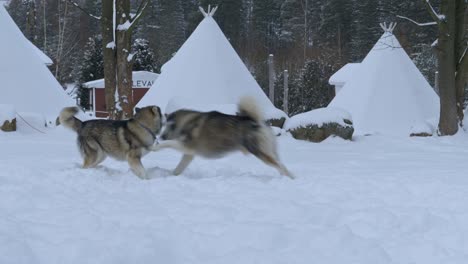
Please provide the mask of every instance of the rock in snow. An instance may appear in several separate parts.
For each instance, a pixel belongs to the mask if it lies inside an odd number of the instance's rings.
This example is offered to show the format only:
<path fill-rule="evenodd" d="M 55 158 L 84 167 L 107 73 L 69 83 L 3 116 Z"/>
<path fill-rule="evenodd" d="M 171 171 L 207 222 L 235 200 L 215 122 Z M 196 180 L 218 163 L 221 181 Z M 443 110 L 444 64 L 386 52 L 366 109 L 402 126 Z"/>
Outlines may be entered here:
<path fill-rule="evenodd" d="M 306 140 L 314 142 L 320 142 L 331 136 L 338 136 L 344 139 L 351 140 L 354 130 L 350 114 L 343 110 L 332 108 L 320 108 L 304 113 L 299 114 L 288 119 L 284 125 L 284 129 L 292 134 L 297 139 Z"/>
<path fill-rule="evenodd" d="M 14 107 L 12 105 L 8 105 L 0 104 L 0 130 L 7 132 L 16 131 L 16 116 Z"/>

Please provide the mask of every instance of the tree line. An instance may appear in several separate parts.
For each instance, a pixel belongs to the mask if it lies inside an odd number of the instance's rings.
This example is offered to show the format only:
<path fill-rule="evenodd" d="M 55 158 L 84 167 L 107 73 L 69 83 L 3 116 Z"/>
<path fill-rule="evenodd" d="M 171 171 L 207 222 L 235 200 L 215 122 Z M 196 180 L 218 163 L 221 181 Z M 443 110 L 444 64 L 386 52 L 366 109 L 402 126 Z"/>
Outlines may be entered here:
<path fill-rule="evenodd" d="M 139 43 L 140 54 L 152 54 L 138 58 L 149 69 L 158 72 L 163 64 L 168 61 L 194 30 L 203 17 L 197 6 L 219 6 L 214 17 L 228 39 L 263 89 L 268 90 L 267 57 L 273 53 L 276 76 L 275 90 L 281 91 L 284 69 L 289 71 L 289 113 L 293 114 L 325 106 L 329 103 L 333 96 L 333 90 L 328 84 L 328 78 L 343 65 L 349 62 L 360 62 L 382 34 L 379 23 L 399 22 L 394 32 L 404 48 L 430 83 L 434 85 L 434 77 L 437 65 L 437 55 L 430 46 L 438 36 L 439 30 L 437 26 L 420 27 L 406 19 L 397 18 L 398 14 L 416 21 L 433 21 L 433 16 L 427 10 L 426 1 L 376 0 L 146 0 L 120 0 L 128 3 L 127 13 L 131 15 L 138 12 L 143 1 L 148 3 L 140 19 L 134 26 L 129 43 Z M 100 69 L 86 70 L 88 64 L 99 68 L 105 65 L 92 60 L 100 60 L 99 55 L 90 57 L 90 53 L 103 52 L 94 50 L 92 44 L 103 40 L 102 24 L 94 18 L 103 15 L 106 2 L 85 0 L 11 0 L 9 7 L 10 13 L 27 37 L 48 54 L 56 62 L 51 70 L 61 82 L 81 82 L 91 78 L 102 78 Z M 278 108 L 282 108 L 282 92 L 276 92 L 275 104 Z M 448 0 L 433 0 L 432 5 L 440 8 Z M 466 16 L 466 3 L 462 0 L 456 0 L 463 5 Z"/>

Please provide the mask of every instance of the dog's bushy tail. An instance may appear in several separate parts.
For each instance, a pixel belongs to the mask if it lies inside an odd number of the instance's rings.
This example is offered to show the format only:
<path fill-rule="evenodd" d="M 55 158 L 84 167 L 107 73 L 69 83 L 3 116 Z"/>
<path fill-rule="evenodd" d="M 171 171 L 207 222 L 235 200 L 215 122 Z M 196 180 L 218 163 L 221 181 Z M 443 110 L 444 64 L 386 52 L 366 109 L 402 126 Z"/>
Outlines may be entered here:
<path fill-rule="evenodd" d="M 81 128 L 82 124 L 82 122 L 74 116 L 78 113 L 79 110 L 78 107 L 66 107 L 60 112 L 59 119 L 60 123 L 66 127 L 67 127 L 75 131 L 77 131 Z"/>
<path fill-rule="evenodd" d="M 254 98 L 250 96 L 245 96 L 240 99 L 240 100 L 238 104 L 238 114 L 242 116 L 247 116 L 251 118 L 257 122 L 261 123 L 264 119 L 263 113 L 260 110 Z"/>

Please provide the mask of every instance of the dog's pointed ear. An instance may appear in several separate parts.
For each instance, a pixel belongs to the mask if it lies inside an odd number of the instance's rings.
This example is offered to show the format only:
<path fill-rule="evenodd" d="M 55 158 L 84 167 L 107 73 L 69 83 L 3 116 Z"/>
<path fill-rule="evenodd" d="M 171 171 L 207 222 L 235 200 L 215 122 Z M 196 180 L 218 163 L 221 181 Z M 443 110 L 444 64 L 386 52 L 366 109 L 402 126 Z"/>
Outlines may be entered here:
<path fill-rule="evenodd" d="M 139 113 L 141 109 L 142 108 L 135 107 L 135 113 Z"/>
<path fill-rule="evenodd" d="M 152 106 L 151 109 L 154 115 L 158 115 L 161 116 L 161 112 L 159 107 L 157 106 Z"/>

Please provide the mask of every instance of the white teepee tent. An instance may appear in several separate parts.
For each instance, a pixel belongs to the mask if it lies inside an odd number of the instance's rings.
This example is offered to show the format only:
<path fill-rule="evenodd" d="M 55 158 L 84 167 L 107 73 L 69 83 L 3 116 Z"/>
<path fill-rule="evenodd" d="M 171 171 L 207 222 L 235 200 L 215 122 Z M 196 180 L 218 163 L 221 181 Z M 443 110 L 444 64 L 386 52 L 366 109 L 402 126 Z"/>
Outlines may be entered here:
<path fill-rule="evenodd" d="M 169 112 L 176 110 L 173 106 L 177 104 L 177 108 L 189 108 L 202 111 L 213 110 L 231 112 L 225 109 L 233 109 L 241 97 L 247 95 L 254 97 L 267 119 L 286 116 L 284 112 L 274 107 L 239 57 L 215 21 L 212 16 L 216 9 L 206 12 L 202 11 L 205 17 L 192 34 L 177 52 L 174 57 L 163 66 L 161 74 L 147 93 L 137 105 L 142 106 L 155 104 L 161 107 L 162 111 Z"/>
<path fill-rule="evenodd" d="M 17 112 L 22 113 L 32 113 L 40 115 L 48 120 L 54 121 L 62 107 L 75 105 L 74 101 L 66 95 L 63 89 L 48 69 L 31 44 L 22 33 L 10 16 L 3 5 L 0 5 L 0 34 L 3 38 L 0 42 L 0 104 L 4 104 L 13 105 Z"/>
<path fill-rule="evenodd" d="M 388 27 L 383 24 L 384 33 L 360 65 L 354 77 L 346 83 L 329 105 L 330 107 L 341 108 L 351 113 L 355 129 L 358 134 L 375 132 L 383 134 L 404 135 L 409 135 L 414 127 L 419 127 L 430 119 L 437 119 L 439 115 L 439 99 L 437 95 L 403 49 L 392 32 L 396 24 L 392 24 Z"/>

